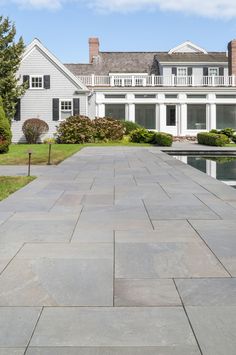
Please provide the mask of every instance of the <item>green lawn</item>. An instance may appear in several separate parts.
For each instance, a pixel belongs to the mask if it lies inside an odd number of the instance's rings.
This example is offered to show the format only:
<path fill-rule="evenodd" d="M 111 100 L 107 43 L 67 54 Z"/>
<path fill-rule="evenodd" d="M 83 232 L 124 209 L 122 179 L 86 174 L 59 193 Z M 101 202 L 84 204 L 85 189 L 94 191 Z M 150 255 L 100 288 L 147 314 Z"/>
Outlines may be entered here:
<path fill-rule="evenodd" d="M 236 147 L 236 144 L 232 143 L 225 145 L 228 147 L 234 147 L 232 148 Z"/>
<path fill-rule="evenodd" d="M 8 153 L 0 155 L 0 165 L 22 165 L 27 164 L 28 160 L 28 150 L 32 150 L 32 164 L 40 165 L 47 164 L 48 158 L 48 144 L 37 144 L 33 145 L 23 144 L 12 144 Z M 53 144 L 52 147 L 51 160 L 52 164 L 57 164 L 80 150 L 84 147 L 93 146 L 151 146 L 148 144 L 139 144 L 121 141 L 121 142 L 102 143 L 92 144 Z"/>
<path fill-rule="evenodd" d="M 6 198 L 11 194 L 23 187 L 27 184 L 35 179 L 35 177 L 28 177 L 22 176 L 18 177 L 6 176 L 0 176 L 0 201 Z"/>

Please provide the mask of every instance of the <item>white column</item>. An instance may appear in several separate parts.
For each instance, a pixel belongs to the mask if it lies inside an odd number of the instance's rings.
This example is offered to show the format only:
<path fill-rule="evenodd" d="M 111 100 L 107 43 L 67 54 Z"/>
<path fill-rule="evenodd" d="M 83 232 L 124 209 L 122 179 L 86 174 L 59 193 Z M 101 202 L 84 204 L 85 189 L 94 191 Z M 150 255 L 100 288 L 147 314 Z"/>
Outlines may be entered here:
<path fill-rule="evenodd" d="M 187 104 L 183 103 L 185 104 L 180 104 L 180 115 L 178 120 L 179 126 L 180 127 L 177 127 L 178 134 L 181 136 L 185 136 L 187 133 Z"/>
<path fill-rule="evenodd" d="M 156 104 L 156 130 L 159 131 L 160 131 L 160 105 L 158 104 Z"/>
<path fill-rule="evenodd" d="M 209 112 L 208 121 L 207 119 L 208 123 L 207 130 L 216 129 L 216 104 L 211 103 L 210 105 L 209 103 Z"/>
<path fill-rule="evenodd" d="M 129 120 L 129 105 L 127 104 L 125 104 L 125 119 L 126 121 Z"/>
<path fill-rule="evenodd" d="M 206 171 L 208 175 L 214 178 L 216 178 L 217 172 L 217 167 L 216 162 L 211 161 L 207 160 L 206 163 Z"/>
<path fill-rule="evenodd" d="M 128 115 L 127 119 L 132 122 L 135 122 L 135 104 L 131 103 L 133 104 L 128 104 Z"/>
<path fill-rule="evenodd" d="M 105 117 L 105 104 L 98 104 L 98 117 Z"/>
<path fill-rule="evenodd" d="M 166 105 L 162 103 L 159 106 L 159 129 L 161 132 L 165 132 L 166 130 Z"/>

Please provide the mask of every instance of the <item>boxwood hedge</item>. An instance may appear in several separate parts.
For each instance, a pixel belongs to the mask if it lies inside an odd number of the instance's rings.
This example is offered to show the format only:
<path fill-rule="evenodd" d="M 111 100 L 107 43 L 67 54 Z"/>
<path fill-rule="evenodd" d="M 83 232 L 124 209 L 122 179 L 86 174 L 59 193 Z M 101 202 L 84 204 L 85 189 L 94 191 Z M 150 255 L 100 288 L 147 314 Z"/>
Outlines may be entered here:
<path fill-rule="evenodd" d="M 201 132 L 203 133 L 198 133 L 197 138 L 199 144 L 213 146 L 225 146 L 225 145 L 230 143 L 230 140 L 226 135 L 222 134 L 213 133 L 205 132 Z"/>

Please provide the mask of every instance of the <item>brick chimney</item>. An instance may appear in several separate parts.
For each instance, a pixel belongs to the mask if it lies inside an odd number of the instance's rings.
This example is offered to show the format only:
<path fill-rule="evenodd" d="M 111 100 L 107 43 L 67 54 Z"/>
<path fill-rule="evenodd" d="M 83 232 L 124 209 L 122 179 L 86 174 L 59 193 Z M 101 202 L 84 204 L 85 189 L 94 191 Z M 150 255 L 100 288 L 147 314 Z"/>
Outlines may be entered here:
<path fill-rule="evenodd" d="M 91 64 L 93 62 L 93 58 L 97 56 L 98 56 L 99 52 L 99 48 L 100 44 L 99 43 L 99 39 L 97 38 L 89 38 L 89 60 Z"/>
<path fill-rule="evenodd" d="M 229 73 L 230 77 L 232 75 L 236 75 L 236 39 L 233 39 L 228 45 L 228 59 Z"/>

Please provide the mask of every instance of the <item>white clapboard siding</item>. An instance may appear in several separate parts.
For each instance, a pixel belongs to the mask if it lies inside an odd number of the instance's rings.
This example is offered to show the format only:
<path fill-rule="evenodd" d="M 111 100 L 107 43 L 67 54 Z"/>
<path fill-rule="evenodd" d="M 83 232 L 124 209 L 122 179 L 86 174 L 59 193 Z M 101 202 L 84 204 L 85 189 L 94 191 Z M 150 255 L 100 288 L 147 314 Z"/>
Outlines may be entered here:
<path fill-rule="evenodd" d="M 21 121 L 12 121 L 13 142 L 25 141 L 22 131 L 22 126 L 25 120 L 32 118 L 39 118 L 47 122 L 50 128 L 47 136 L 52 138 L 56 128 L 60 121 L 52 121 L 52 99 L 55 98 L 73 100 L 73 98 L 80 98 L 80 113 L 83 115 L 87 115 L 87 98 L 86 94 L 75 94 L 76 91 L 81 91 L 82 89 L 75 84 L 65 73 L 42 52 L 39 48 L 35 47 L 32 51 L 22 62 L 19 70 L 19 74 L 22 82 L 23 75 L 50 75 L 50 89 L 28 89 L 21 100 Z"/>

